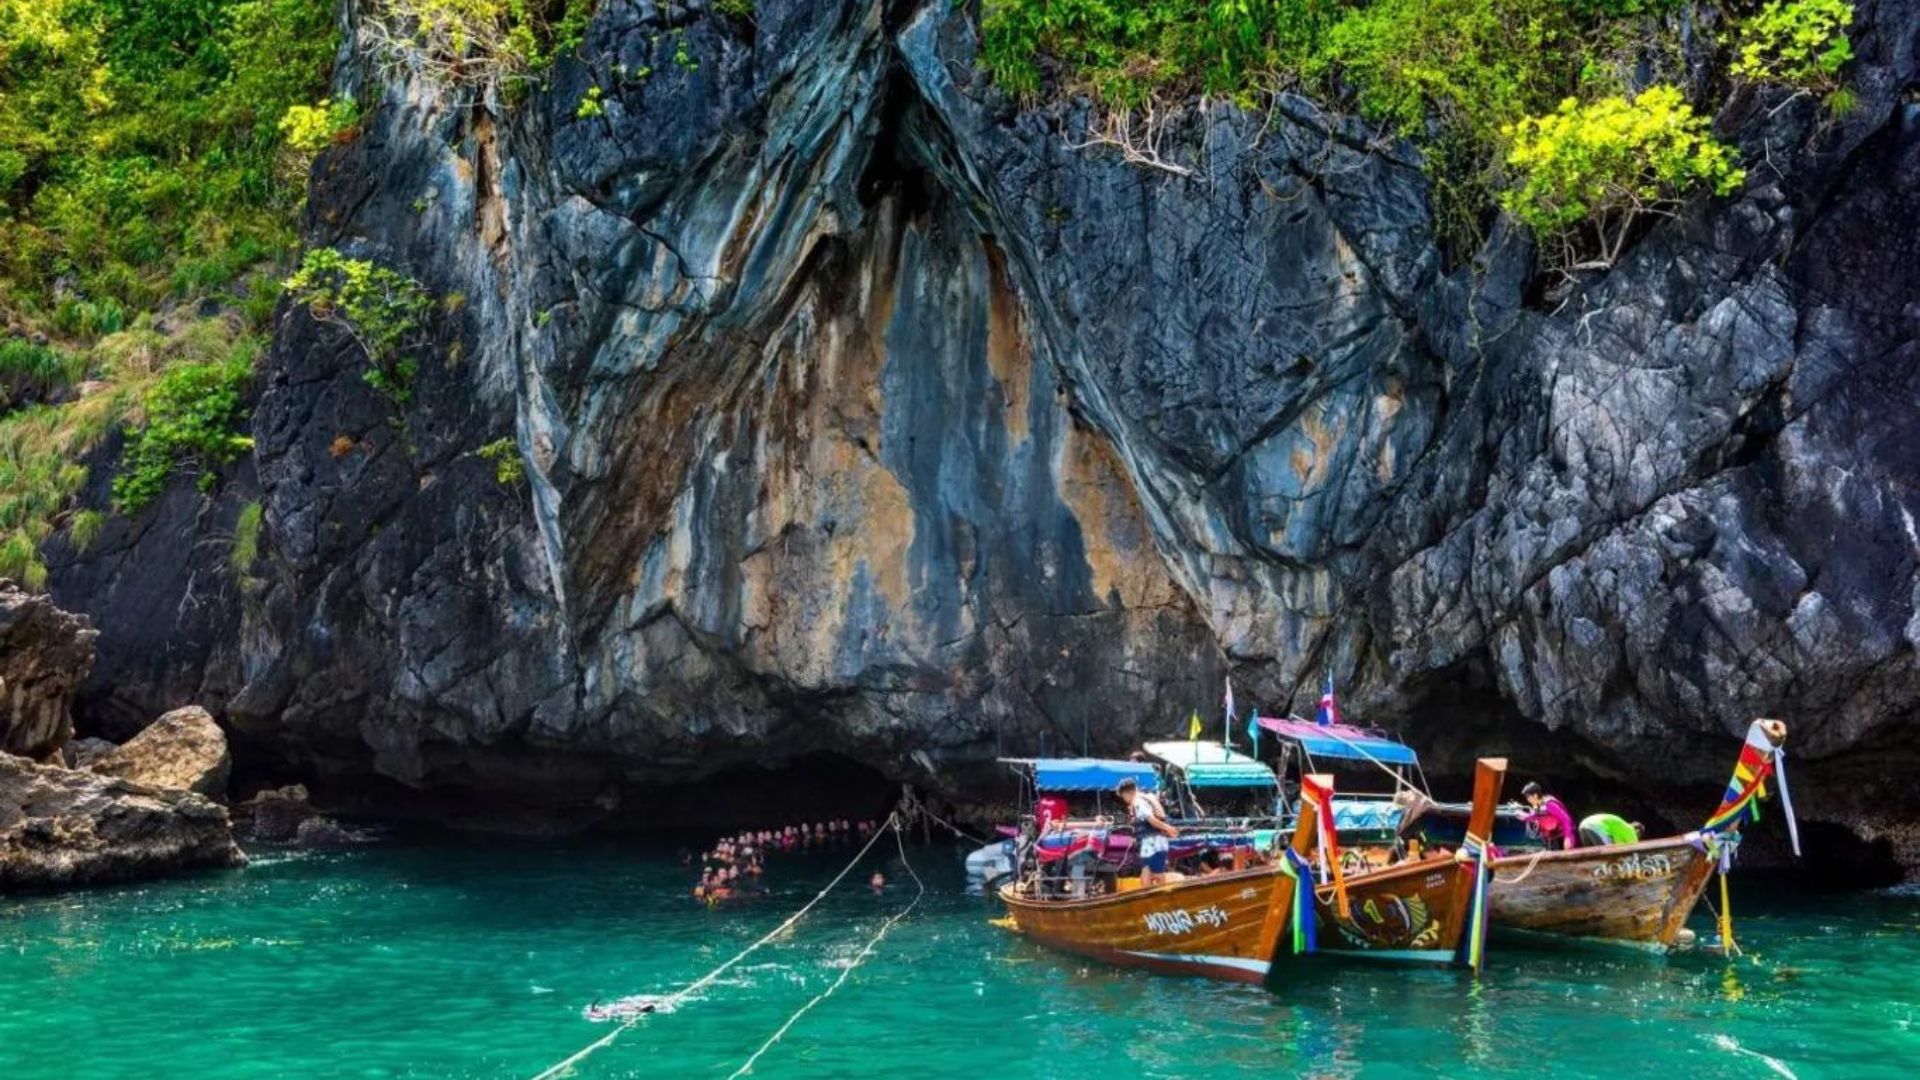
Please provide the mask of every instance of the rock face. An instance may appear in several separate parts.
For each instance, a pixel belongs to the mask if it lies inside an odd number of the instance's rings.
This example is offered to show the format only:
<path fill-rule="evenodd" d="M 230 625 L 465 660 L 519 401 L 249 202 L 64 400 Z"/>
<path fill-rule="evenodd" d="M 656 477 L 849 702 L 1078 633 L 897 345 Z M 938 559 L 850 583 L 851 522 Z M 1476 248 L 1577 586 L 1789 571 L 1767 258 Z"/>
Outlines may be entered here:
<path fill-rule="evenodd" d="M 93 664 L 97 635 L 86 618 L 59 609 L 47 596 L 28 594 L 11 581 L 0 578 L 0 751 L 40 759 L 54 755 L 73 734 L 69 703 Z"/>
<path fill-rule="evenodd" d="M 187 706 L 164 714 L 128 742 L 93 761 L 87 768 L 102 775 L 121 777 L 149 787 L 189 790 L 216 801 L 224 801 L 233 760 L 224 734 L 209 713 L 200 706 Z"/>
<path fill-rule="evenodd" d="M 232 815 L 236 832 L 248 841 L 281 844 L 294 842 L 302 824 L 321 815 L 312 805 L 305 785 L 295 784 L 262 791 L 234 805 Z"/>
<path fill-rule="evenodd" d="M 86 769 L 95 762 L 112 753 L 117 749 L 116 745 L 104 739 L 88 737 L 71 741 L 63 749 L 63 758 L 67 768 Z"/>
<path fill-rule="evenodd" d="M 0 753 L 0 890 L 47 889 L 147 878 L 185 868 L 242 865 L 245 858 L 233 843 L 225 809 L 194 793 L 156 789 L 83 771 L 34 764 L 22 758 Z"/>
<path fill-rule="evenodd" d="M 762 0 L 751 24 L 688 7 L 604 0 L 577 61 L 510 113 L 459 106 L 425 84 L 388 87 L 359 140 L 322 157 L 309 203 L 308 240 L 409 270 L 445 301 L 404 418 L 362 381 L 365 361 L 346 334 L 289 310 L 275 338 L 254 431 L 273 570 L 236 627 L 181 646 L 232 661 L 242 686 L 225 707 L 240 738 L 319 777 L 384 779 L 470 803 L 541 805 L 581 822 L 622 813 L 631 789 L 828 751 L 957 794 L 996 753 L 1123 749 L 1219 699 L 1223 676 L 1268 711 L 1308 708 L 1330 669 L 1355 717 L 1401 729 L 1445 772 L 1480 748 L 1513 749 L 1522 772 L 1613 781 L 1686 822 L 1707 812 L 1752 715 L 1791 722 L 1799 808 L 1913 867 L 1916 794 L 1897 779 L 1920 761 L 1920 441 L 1912 437 L 1920 389 L 1920 107 L 1915 106 L 1914 0 L 1861 0 L 1854 28 L 1856 109 L 1840 120 L 1783 90 L 1742 89 L 1717 120 L 1753 166 L 1746 190 L 1654 227 L 1619 266 L 1542 305 L 1525 240 L 1504 230 L 1460 266 L 1435 246 L 1424 175 L 1413 151 L 1300 97 L 1257 117 L 1220 104 L 1174 119 L 1159 149 L 1191 175 L 1143 169 L 1087 148 L 1084 104 L 1019 109 L 979 76 L 970 20 L 946 1 Z M 55 569 L 56 591 L 91 611 L 112 609 L 115 581 L 78 565 Z M 476 449 L 509 435 L 527 478 L 504 486 Z M 130 677 L 99 698 L 117 709 L 149 692 Z M 588 86 L 603 88 L 603 115 L 578 116 Z"/>

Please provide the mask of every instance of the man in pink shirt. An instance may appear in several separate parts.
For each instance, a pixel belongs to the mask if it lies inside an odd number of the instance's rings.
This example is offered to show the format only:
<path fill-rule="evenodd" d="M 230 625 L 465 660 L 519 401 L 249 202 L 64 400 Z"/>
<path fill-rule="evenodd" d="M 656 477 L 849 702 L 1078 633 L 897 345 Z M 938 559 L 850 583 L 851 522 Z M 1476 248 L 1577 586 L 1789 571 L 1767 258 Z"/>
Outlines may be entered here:
<path fill-rule="evenodd" d="M 1549 849 L 1574 849 L 1578 845 L 1576 828 L 1570 812 L 1557 797 L 1545 794 L 1538 782 L 1529 782 L 1523 789 L 1523 796 L 1534 812 L 1525 818 L 1526 822 L 1536 830 Z"/>

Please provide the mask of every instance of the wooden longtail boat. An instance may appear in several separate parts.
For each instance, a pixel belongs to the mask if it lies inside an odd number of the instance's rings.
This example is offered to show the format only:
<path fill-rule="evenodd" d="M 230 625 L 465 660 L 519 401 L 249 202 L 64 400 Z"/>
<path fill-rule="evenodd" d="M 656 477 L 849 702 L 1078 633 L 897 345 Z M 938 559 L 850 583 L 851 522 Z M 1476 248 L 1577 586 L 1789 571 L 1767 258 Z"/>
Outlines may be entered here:
<path fill-rule="evenodd" d="M 1776 753 L 1786 738 L 1786 726 L 1775 719 L 1753 722 L 1734 774 L 1718 810 L 1700 832 L 1631 844 L 1510 855 L 1493 859 L 1490 904 L 1494 927 L 1665 951 L 1673 946 L 1718 864 L 1717 852 L 1722 845 L 1736 843 L 1740 825 L 1754 819 L 1754 804 L 1774 770 Z"/>
<path fill-rule="evenodd" d="M 1332 784 L 1331 777 L 1319 774 L 1306 778 L 1313 797 L 1303 798 L 1289 854 L 1276 864 L 1080 899 L 1042 898 L 1024 881 L 1000 889 L 1012 929 L 1051 947 L 1120 966 L 1251 983 L 1264 982 L 1279 959 L 1310 950 L 1387 960 L 1453 962 L 1471 920 L 1480 867 L 1472 861 L 1442 855 L 1342 877 L 1337 849 L 1325 851 L 1333 880 L 1312 885 L 1313 853 L 1330 847 L 1331 828 L 1321 827 Z M 1472 829 L 1482 837 L 1491 825 L 1506 764 L 1503 759 L 1482 760 L 1477 771 Z M 1313 896 L 1313 918 L 1295 918 L 1297 898 L 1304 892 Z M 1282 947 L 1282 937 L 1291 928 L 1291 947 Z M 1310 884 L 1304 889 L 1297 884 L 1304 873 Z"/>

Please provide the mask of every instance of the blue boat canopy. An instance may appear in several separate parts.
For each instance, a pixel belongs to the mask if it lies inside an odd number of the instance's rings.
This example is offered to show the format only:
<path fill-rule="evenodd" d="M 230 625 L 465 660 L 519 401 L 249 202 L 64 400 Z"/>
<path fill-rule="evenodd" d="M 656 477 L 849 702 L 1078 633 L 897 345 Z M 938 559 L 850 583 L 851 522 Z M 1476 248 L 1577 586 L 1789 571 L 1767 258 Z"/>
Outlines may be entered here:
<path fill-rule="evenodd" d="M 1322 725 L 1297 720 L 1260 717 L 1257 722 L 1262 729 L 1297 743 L 1315 757 L 1358 760 L 1372 760 L 1391 765 L 1418 765 L 1417 753 L 1405 745 L 1349 725 Z"/>
<path fill-rule="evenodd" d="M 1044 791 L 1079 791 L 1112 790 L 1123 779 L 1132 778 L 1143 791 L 1156 791 L 1159 786 L 1159 778 L 1153 766 L 1140 762 L 1080 758 L 1076 759 L 1030 759 L 1022 763 L 1032 766 L 1036 790 Z"/>

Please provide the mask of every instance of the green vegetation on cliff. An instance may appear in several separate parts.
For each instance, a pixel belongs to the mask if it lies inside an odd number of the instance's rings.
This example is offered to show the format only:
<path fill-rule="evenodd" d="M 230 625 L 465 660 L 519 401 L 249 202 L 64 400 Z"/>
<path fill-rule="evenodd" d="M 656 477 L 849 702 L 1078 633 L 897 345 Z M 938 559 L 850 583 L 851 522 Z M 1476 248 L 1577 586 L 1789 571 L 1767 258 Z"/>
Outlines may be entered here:
<path fill-rule="evenodd" d="M 429 77 L 443 84 L 464 87 L 489 100 L 518 98 L 560 57 L 579 47 L 597 0 L 380 0 L 370 6 L 361 26 L 387 67 Z"/>
<path fill-rule="evenodd" d="M 290 174 L 278 127 L 288 108 L 323 96 L 336 42 L 330 0 L 0 0 L 0 317 L 84 338 L 128 326 L 132 315 L 168 299 L 223 287 L 251 264 L 289 249 L 303 177 Z"/>
<path fill-rule="evenodd" d="M 48 576 L 40 548 L 64 525 L 75 548 L 90 546 L 104 522 L 99 511 L 69 505 L 88 478 L 82 459 L 120 426 L 127 442 L 112 488 L 114 508 L 131 514 L 150 503 L 179 468 L 199 468 L 203 487 L 244 448 L 244 389 L 277 298 L 280 273 L 258 269 L 285 262 L 296 244 L 294 222 L 313 149 L 351 130 L 354 104 L 323 101 L 337 44 L 333 0 L 0 0 L 0 572 L 39 586 Z M 217 314 L 188 315 L 206 300 Z"/>
<path fill-rule="evenodd" d="M 1620 251 L 1621 223 L 1699 190 L 1725 194 L 1739 184 L 1738 167 L 1668 81 L 1680 73 L 1678 30 L 1684 0 L 984 0 L 982 65 L 1001 86 L 1017 94 L 1084 93 L 1116 113 L 1159 106 L 1194 93 L 1224 95 L 1247 104 L 1289 87 L 1348 102 L 1365 118 L 1415 140 L 1427 153 L 1436 217 L 1445 240 L 1468 245 L 1481 234 L 1487 210 L 1499 204 L 1543 233 L 1550 265 L 1608 264 Z M 1748 81 L 1779 81 L 1831 92 L 1851 52 L 1845 33 L 1853 12 L 1846 0 L 1775 0 L 1756 10 L 1747 4 L 1721 4 L 1734 27 L 1731 72 Z M 1687 144 L 1684 155 L 1652 151 L 1662 125 L 1677 125 L 1671 142 Z M 1630 197 L 1570 197 L 1570 187 L 1633 193 Z M 1648 198 L 1648 170 L 1657 171 L 1658 199 Z M 1619 210 L 1622 200 L 1640 205 L 1634 213 Z"/>
<path fill-rule="evenodd" d="M 308 250 L 298 271 L 283 283 L 291 299 L 308 308 L 313 317 L 340 326 L 357 342 L 371 364 L 364 377 L 368 384 L 402 407 L 409 403 L 420 364 L 416 352 L 421 343 L 434 307 L 434 298 L 413 278 L 366 260 L 350 259 L 331 247 Z"/>

